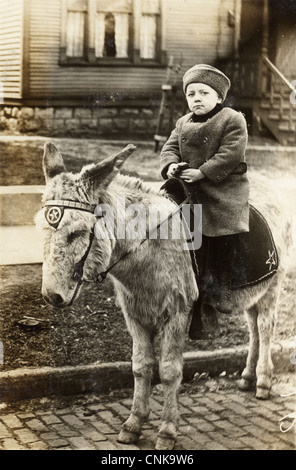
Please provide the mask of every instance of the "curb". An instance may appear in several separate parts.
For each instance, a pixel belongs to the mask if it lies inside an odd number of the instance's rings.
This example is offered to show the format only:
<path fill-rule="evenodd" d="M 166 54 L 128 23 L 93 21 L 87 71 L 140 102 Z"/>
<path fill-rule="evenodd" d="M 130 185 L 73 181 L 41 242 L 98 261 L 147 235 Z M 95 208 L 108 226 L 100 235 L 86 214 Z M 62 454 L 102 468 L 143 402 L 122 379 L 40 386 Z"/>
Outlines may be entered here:
<path fill-rule="evenodd" d="M 113 362 L 115 363 L 92 364 L 74 367 L 70 366 L 54 368 L 50 367 L 44 367 L 36 369 L 24 368 L 0 373 L 0 401 L 7 402 L 53 396 L 61 396 L 88 393 L 105 393 L 111 390 L 133 387 L 133 376 L 130 362 Z M 228 373 L 241 372 L 245 365 L 247 353 L 247 346 L 238 346 L 240 347 L 220 350 L 191 352 L 184 353 L 183 382 L 192 380 L 195 373 L 207 372 L 212 376 L 216 376 L 224 371 Z M 289 359 L 291 352 L 291 346 L 286 341 L 272 347 L 272 356 L 275 368 L 281 372 L 296 372 Z M 159 382 L 158 373 L 154 374 L 154 384 Z"/>

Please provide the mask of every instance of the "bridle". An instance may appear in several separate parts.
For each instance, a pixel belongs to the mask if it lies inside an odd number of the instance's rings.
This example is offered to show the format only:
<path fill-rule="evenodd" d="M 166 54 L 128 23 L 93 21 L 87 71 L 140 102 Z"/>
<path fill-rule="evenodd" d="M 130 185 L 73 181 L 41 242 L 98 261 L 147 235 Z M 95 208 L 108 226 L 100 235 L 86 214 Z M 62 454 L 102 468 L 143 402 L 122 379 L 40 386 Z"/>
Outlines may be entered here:
<path fill-rule="evenodd" d="M 83 277 L 84 266 L 91 249 L 95 236 L 94 229 L 95 223 L 89 235 L 89 244 L 82 258 L 74 266 L 73 279 L 76 283 L 73 295 L 68 306 L 72 305 L 79 291 L 79 289 L 83 282 L 92 283 L 102 283 L 105 279 L 108 273 L 119 263 L 128 256 L 136 251 L 133 249 L 129 250 L 124 253 L 111 265 L 104 271 L 96 275 L 96 278 L 92 280 Z M 95 210 L 98 205 L 94 205 L 68 200 L 50 200 L 45 203 L 43 207 L 46 207 L 45 216 L 47 221 L 52 227 L 57 228 L 64 214 L 64 209 L 74 209 L 90 213 L 98 219 L 103 216 L 95 214 Z M 159 222 L 157 226 L 150 232 L 150 235 L 156 231 L 164 222 L 169 220 L 173 215 L 179 211 L 181 207 L 189 201 L 190 197 L 188 196 L 184 201 L 177 206 L 176 210 L 171 212 L 167 218 Z M 139 242 L 138 249 L 148 238 L 146 237 Z"/>
<path fill-rule="evenodd" d="M 52 227 L 57 228 L 64 214 L 64 209 L 74 209 L 90 213 L 94 215 L 96 205 L 92 205 L 85 203 L 78 202 L 69 200 L 51 200 L 44 203 L 45 211 L 45 216 L 47 221 Z M 89 254 L 93 243 L 94 237 L 94 226 L 89 235 L 89 243 L 87 248 L 84 254 L 79 262 L 75 263 L 74 268 L 73 279 L 76 283 L 73 295 L 70 302 L 68 306 L 72 305 L 78 293 L 80 287 L 82 283 L 87 281 L 83 277 L 84 266 L 87 258 Z"/>

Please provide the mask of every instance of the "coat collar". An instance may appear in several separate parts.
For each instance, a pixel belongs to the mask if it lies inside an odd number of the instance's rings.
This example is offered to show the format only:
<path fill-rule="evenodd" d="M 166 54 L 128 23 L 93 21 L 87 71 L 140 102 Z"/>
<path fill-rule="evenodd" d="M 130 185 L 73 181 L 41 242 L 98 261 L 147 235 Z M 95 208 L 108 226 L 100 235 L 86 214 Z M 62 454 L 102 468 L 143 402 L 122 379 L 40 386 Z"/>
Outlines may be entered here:
<path fill-rule="evenodd" d="M 195 115 L 193 112 L 191 118 L 192 122 L 203 123 L 214 116 L 220 112 L 223 108 L 222 104 L 217 104 L 211 111 L 203 115 Z"/>

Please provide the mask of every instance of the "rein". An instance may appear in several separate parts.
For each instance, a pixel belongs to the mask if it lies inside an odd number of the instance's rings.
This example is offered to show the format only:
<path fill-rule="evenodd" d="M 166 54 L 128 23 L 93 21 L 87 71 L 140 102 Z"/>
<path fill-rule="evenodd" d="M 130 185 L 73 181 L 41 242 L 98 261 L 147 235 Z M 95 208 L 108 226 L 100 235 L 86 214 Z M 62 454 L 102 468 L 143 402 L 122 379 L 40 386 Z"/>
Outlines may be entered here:
<path fill-rule="evenodd" d="M 93 228 L 89 236 L 89 244 L 87 249 L 80 261 L 74 265 L 74 271 L 73 278 L 76 283 L 76 286 L 71 300 L 68 306 L 72 305 L 78 293 L 79 289 L 83 282 L 92 283 L 102 283 L 106 278 L 109 272 L 124 259 L 136 250 L 129 250 L 124 253 L 111 265 L 104 271 L 98 274 L 94 280 L 83 278 L 84 266 L 91 249 L 95 237 Z M 54 227 L 57 228 L 64 214 L 64 209 L 69 208 L 88 212 L 93 214 L 96 206 L 78 202 L 65 200 L 52 200 L 47 202 L 43 205 L 46 209 L 45 216 L 49 224 Z M 171 212 L 167 218 L 158 223 L 158 225 L 149 233 L 152 234 L 158 230 L 163 223 L 169 220 L 179 211 L 181 207 L 189 201 L 190 197 L 188 196 L 184 201 L 179 204 L 175 211 Z M 141 241 L 136 249 L 143 245 L 148 238 L 141 240 Z"/>

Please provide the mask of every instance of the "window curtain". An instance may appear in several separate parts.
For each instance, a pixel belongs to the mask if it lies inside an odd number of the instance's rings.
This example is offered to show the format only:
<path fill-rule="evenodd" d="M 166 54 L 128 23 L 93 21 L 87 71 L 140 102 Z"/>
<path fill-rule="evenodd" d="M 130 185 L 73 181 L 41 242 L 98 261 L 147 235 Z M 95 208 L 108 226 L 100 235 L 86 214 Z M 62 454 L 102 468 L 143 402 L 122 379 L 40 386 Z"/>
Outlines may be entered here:
<path fill-rule="evenodd" d="M 113 13 L 115 20 L 115 32 L 116 54 L 116 58 L 127 58 L 128 56 L 129 27 L 129 15 L 125 13 Z M 95 54 L 97 58 L 101 58 L 104 56 L 105 24 L 105 15 L 108 13 L 97 13 L 96 19 L 95 34 Z"/>
<path fill-rule="evenodd" d="M 141 18 L 140 33 L 140 57 L 144 59 L 154 59 L 156 51 L 156 15 L 151 15 L 143 14 Z"/>
<path fill-rule="evenodd" d="M 95 30 L 95 54 L 97 58 L 99 58 L 103 57 L 104 48 L 105 28 L 105 13 L 97 13 L 96 17 Z"/>
<path fill-rule="evenodd" d="M 129 30 L 129 15 L 125 13 L 114 13 L 115 21 L 115 34 L 116 50 L 117 52 L 116 57 L 121 58 L 128 58 L 128 52 Z"/>
<path fill-rule="evenodd" d="M 83 57 L 84 41 L 84 32 L 85 16 L 84 12 L 73 12 L 69 11 L 67 19 L 67 35 L 66 40 L 67 48 L 66 53 L 68 57 Z"/>

